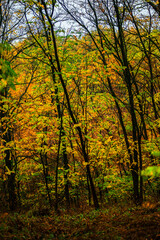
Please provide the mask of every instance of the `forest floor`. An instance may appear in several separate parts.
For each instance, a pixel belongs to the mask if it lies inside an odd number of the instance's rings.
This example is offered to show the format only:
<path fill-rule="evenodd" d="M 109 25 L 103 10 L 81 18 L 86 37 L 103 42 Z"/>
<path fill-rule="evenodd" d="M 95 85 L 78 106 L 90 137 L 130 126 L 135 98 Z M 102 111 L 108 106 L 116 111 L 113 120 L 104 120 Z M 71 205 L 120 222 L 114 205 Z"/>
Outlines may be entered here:
<path fill-rule="evenodd" d="M 68 212 L 64 211 L 60 211 L 58 215 L 51 211 L 48 215 L 44 215 L 44 213 L 29 211 L 24 213 L 20 212 L 15 213 L 5 212 L 0 212 L 0 240 L 19 240 L 24 239 L 31 240 L 29 239 L 38 240 L 57 240 L 55 239 L 68 240 L 121 240 L 125 239 L 132 240 L 156 240 L 160 239 L 160 205 L 146 203 L 139 207 L 123 207 L 119 205 L 107 207 L 104 209 L 99 210 L 87 209 L 82 211 L 73 209 Z"/>

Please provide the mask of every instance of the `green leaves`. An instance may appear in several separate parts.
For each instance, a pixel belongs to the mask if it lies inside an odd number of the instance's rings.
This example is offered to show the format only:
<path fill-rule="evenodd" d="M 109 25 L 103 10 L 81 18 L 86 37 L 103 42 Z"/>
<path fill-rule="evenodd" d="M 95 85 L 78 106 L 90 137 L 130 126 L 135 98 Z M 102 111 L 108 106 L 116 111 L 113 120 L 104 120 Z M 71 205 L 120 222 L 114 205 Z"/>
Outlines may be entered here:
<path fill-rule="evenodd" d="M 142 172 L 142 176 L 147 176 L 152 178 L 157 177 L 159 177 L 160 175 L 160 166 L 150 166 L 148 167 L 144 170 Z"/>
<path fill-rule="evenodd" d="M 155 157 L 160 157 L 160 151 L 152 151 L 151 154 Z"/>
<path fill-rule="evenodd" d="M 0 59 L 0 77 L 2 80 L 0 87 L 1 92 L 4 88 L 5 87 L 7 86 L 13 89 L 13 90 L 17 89 L 15 87 L 14 80 L 15 76 L 16 78 L 16 73 L 14 71 L 11 67 L 9 62 L 3 59 Z"/>

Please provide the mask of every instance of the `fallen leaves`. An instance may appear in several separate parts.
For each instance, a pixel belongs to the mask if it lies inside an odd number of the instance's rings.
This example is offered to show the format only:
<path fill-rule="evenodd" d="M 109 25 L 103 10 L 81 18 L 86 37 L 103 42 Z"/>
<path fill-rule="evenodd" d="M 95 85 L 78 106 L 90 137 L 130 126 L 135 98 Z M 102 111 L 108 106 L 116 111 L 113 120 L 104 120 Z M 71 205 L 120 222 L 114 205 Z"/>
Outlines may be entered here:
<path fill-rule="evenodd" d="M 50 212 L 50 215 L 41 217 L 30 216 L 30 218 L 27 214 L 21 214 L 1 213 L 0 220 L 0 235 L 1 239 L 37 239 L 49 240 L 50 239 L 65 239 L 80 240 L 87 239 L 85 240 L 93 239 L 109 240 L 124 239 L 134 240 L 136 239 L 141 240 L 145 240 L 158 239 L 160 232 L 160 214 L 159 210 L 152 212 L 148 212 L 145 207 L 130 208 L 119 206 L 108 206 L 108 209 L 101 210 L 97 211 L 89 209 L 82 213 L 80 213 L 70 210 L 70 213 L 65 212 L 61 212 L 60 215 L 56 215 L 54 212 Z"/>

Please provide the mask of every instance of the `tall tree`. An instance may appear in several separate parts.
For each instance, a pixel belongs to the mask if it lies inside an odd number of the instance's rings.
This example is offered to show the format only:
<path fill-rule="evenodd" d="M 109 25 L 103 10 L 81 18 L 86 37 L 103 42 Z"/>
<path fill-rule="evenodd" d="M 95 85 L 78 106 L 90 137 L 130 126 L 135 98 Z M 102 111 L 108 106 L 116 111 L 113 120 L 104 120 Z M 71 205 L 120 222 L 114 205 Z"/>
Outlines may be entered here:
<path fill-rule="evenodd" d="M 133 179 L 133 185 L 135 202 L 141 202 L 143 197 L 142 188 L 142 178 L 139 184 L 139 175 L 142 168 L 142 149 L 141 143 L 142 135 L 146 133 L 146 123 L 144 114 L 142 110 L 143 108 L 143 103 L 137 95 L 141 94 L 139 90 L 140 89 L 138 77 L 136 73 L 136 68 L 138 70 L 143 60 L 143 56 L 138 63 L 132 61 L 132 56 L 130 56 L 130 50 L 132 45 L 128 36 L 128 34 L 131 30 L 132 26 L 128 20 L 128 11 L 133 15 L 137 14 L 136 7 L 136 1 L 119 1 L 115 0 L 109 1 L 89 1 L 80 1 L 81 8 L 76 7 L 78 4 L 74 2 L 70 6 L 67 1 L 59 1 L 62 6 L 74 22 L 75 21 L 80 25 L 90 37 L 93 43 L 98 50 L 103 64 L 106 69 L 107 88 L 113 97 L 116 106 L 128 153 L 130 160 L 130 166 Z M 117 80 L 120 79 L 121 85 L 115 82 L 109 74 L 109 60 L 111 56 L 113 56 L 117 65 L 114 70 L 117 74 Z M 121 106 L 121 101 L 126 105 L 126 111 L 130 116 L 132 135 L 132 144 L 130 140 L 130 132 L 127 131 L 127 125 L 124 119 L 124 112 Z M 137 100 L 138 98 L 139 106 L 140 110 L 137 112 Z M 141 120 L 143 124 L 143 129 L 141 132 Z M 122 94 L 125 94 L 126 100 L 124 99 Z M 128 10 L 127 3 L 131 8 Z M 75 14 L 74 8 L 78 11 Z M 96 30 L 97 35 L 92 31 Z M 106 35 L 108 31 L 110 34 Z M 155 109 L 153 101 L 153 108 Z M 121 88 L 122 84 L 124 87 Z M 103 82 L 106 82 L 104 79 Z M 141 37 L 142 32 L 140 34 Z"/>
<path fill-rule="evenodd" d="M 59 119 L 61 119 L 61 114 L 63 114 L 62 109 L 59 98 L 59 91 L 57 87 L 57 83 L 60 84 L 63 90 L 65 98 L 65 104 L 67 107 L 68 112 L 73 123 L 73 124 L 77 130 L 81 147 L 81 150 L 86 163 L 87 174 L 90 182 L 95 208 L 99 207 L 98 201 L 95 189 L 88 162 L 89 161 L 88 156 L 86 150 L 85 141 L 85 137 L 79 124 L 79 120 L 75 115 L 73 109 L 71 105 L 70 99 L 65 80 L 63 74 L 62 68 L 57 46 L 57 42 L 55 28 L 55 19 L 54 15 L 56 14 L 56 6 L 55 8 L 56 1 L 53 1 L 52 4 L 44 1 L 35 2 L 31 9 L 34 15 L 36 14 L 37 23 L 40 24 L 36 30 L 35 28 L 35 24 L 30 26 L 30 22 L 27 17 L 27 11 L 30 11 L 30 6 L 26 12 L 26 19 L 28 26 L 29 32 L 36 43 L 40 47 L 43 52 L 44 56 L 48 59 L 48 63 L 50 67 L 53 83 L 55 90 L 57 109 Z M 65 176 L 66 182 L 65 186 L 66 198 L 69 205 L 69 191 L 67 177 L 68 166 L 68 162 L 66 148 L 66 143 L 62 140 L 62 147 L 64 163 L 64 167 L 66 172 Z M 37 36 L 43 34 L 45 40 L 43 44 L 38 40 Z M 62 129 L 61 133 L 64 135 L 64 130 Z M 54 55 L 52 54 L 54 51 Z M 27 5 L 27 0 L 26 3 Z"/>
<path fill-rule="evenodd" d="M 16 9 L 17 5 L 17 1 L 10 0 L 6 1 L 1 0 L 0 3 L 0 65 L 1 63 L 0 70 L 0 106 L 1 128 L 1 135 L 3 147 L 2 152 L 4 158 L 4 162 L 5 172 L 8 177 L 7 182 L 8 197 L 9 207 L 11 210 L 15 210 L 17 206 L 16 183 L 16 178 L 15 180 L 16 172 L 17 160 L 14 152 L 14 148 L 12 144 L 14 141 L 14 122 L 15 118 L 13 117 L 16 107 L 19 106 L 22 99 L 27 90 L 29 85 L 26 87 L 25 91 L 21 95 L 17 102 L 17 106 L 14 105 L 13 100 L 11 96 L 10 90 L 16 88 L 15 83 L 16 74 L 11 65 L 16 56 L 17 56 L 21 50 L 19 50 L 14 56 L 14 52 L 11 46 L 16 39 L 17 41 L 20 35 L 19 29 L 20 23 L 23 18 L 22 16 L 18 17 Z"/>

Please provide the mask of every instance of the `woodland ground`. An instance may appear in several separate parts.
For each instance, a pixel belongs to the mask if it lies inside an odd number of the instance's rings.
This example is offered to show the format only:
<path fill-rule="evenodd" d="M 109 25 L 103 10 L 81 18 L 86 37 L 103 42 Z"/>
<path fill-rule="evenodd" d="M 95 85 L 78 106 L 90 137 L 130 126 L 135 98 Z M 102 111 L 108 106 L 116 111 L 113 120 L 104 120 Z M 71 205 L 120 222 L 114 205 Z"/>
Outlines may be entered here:
<path fill-rule="evenodd" d="M 71 209 L 67 212 L 61 210 L 58 215 L 51 211 L 46 216 L 44 212 L 40 212 L 31 210 L 26 212 L 15 212 L 17 213 L 3 212 L 0 213 L 0 240 L 11 240 L 31 239 L 40 240 L 50 240 L 54 239 L 81 240 L 85 239 L 88 240 L 109 240 L 120 240 L 124 239 L 143 240 L 156 240 L 160 239 L 160 205 L 148 202 L 139 207 L 135 207 L 134 205 L 126 206 L 119 205 L 107 206 L 103 209 L 96 211 L 92 209 L 78 209 L 80 210 Z"/>

